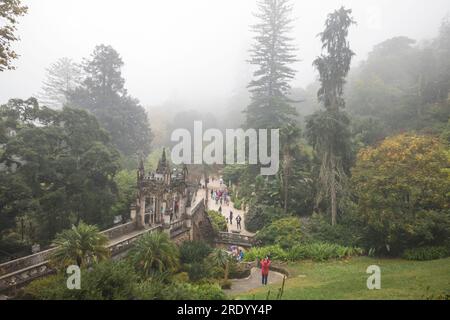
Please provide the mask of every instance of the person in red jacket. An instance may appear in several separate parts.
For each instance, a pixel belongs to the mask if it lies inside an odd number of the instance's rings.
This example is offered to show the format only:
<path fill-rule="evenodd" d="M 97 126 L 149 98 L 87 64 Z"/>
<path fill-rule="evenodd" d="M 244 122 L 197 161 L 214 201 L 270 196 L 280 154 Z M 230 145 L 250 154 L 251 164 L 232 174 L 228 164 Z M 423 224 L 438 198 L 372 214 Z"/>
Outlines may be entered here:
<path fill-rule="evenodd" d="M 267 257 L 261 261 L 261 267 L 262 279 L 262 283 L 263 285 L 267 285 L 269 272 L 271 263 L 269 257 Z"/>

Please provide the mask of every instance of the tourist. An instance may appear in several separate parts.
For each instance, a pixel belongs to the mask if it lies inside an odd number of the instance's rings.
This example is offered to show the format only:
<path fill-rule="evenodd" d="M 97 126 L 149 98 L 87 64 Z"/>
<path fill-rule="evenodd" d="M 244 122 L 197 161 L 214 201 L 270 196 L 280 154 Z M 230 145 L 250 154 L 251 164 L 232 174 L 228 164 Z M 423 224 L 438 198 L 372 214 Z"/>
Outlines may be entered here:
<path fill-rule="evenodd" d="M 241 227 L 241 223 L 242 219 L 240 215 L 238 213 L 238 216 L 236 218 L 237 225 L 237 229 L 239 230 L 243 229 Z"/>
<path fill-rule="evenodd" d="M 244 259 L 244 253 L 242 249 L 240 249 L 239 252 L 239 260 L 241 263 Z"/>
<path fill-rule="evenodd" d="M 233 213 L 231 210 L 229 215 L 230 225 L 233 225 Z"/>
<path fill-rule="evenodd" d="M 262 283 L 263 285 L 267 285 L 268 283 L 268 279 L 271 262 L 268 256 L 267 255 L 265 259 L 261 261 L 261 265 Z"/>
<path fill-rule="evenodd" d="M 222 214 L 222 206 L 220 206 L 218 210 L 219 213 Z"/>

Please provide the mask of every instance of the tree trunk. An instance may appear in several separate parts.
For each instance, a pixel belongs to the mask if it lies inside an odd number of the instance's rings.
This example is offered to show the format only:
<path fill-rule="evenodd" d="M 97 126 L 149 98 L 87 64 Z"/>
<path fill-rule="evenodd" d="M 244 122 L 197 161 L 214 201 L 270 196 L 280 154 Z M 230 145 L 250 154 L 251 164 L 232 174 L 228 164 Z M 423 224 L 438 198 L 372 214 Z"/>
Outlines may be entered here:
<path fill-rule="evenodd" d="M 224 276 L 224 280 L 227 281 L 228 281 L 229 273 L 229 261 L 227 261 L 225 265 Z"/>
<path fill-rule="evenodd" d="M 330 188 L 331 206 L 331 212 L 332 226 L 336 226 L 337 207 L 337 203 L 336 186 L 335 163 L 334 158 L 331 154 L 331 184 Z"/>
<path fill-rule="evenodd" d="M 289 180 L 291 161 L 290 155 L 288 151 L 286 151 L 284 157 L 285 159 L 284 162 L 284 208 L 285 214 L 289 213 L 288 212 L 289 189 Z"/>
<path fill-rule="evenodd" d="M 289 193 L 288 195 L 289 191 L 288 189 L 289 187 L 289 180 L 288 182 L 289 176 L 289 170 L 288 165 L 286 160 L 286 167 L 284 175 L 284 213 L 287 214 L 288 205 Z"/>

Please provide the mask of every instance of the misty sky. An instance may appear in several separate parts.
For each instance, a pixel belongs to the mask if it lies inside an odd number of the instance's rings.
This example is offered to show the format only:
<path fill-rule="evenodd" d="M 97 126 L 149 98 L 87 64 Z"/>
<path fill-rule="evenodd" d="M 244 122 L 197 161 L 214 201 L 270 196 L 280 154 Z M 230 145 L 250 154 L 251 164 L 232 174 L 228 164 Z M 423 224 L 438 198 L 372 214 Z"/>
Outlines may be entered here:
<path fill-rule="evenodd" d="M 125 63 L 123 72 L 129 93 L 140 100 L 144 106 L 158 105 L 170 100 L 183 101 L 189 106 L 202 105 L 214 106 L 210 102 L 227 100 L 232 93 L 245 87 L 252 71 L 246 64 L 252 35 L 248 26 L 254 22 L 253 13 L 256 1 L 245 0 L 24 0 L 29 7 L 29 14 L 20 20 L 19 33 L 22 41 L 14 46 L 21 57 L 15 63 L 17 70 L 0 72 L 0 104 L 13 97 L 27 98 L 39 92 L 46 68 L 61 57 L 68 57 L 78 61 L 90 55 L 96 44 L 111 44 L 121 55 Z M 358 23 L 352 30 L 350 38 L 352 48 L 357 54 L 357 61 L 365 58 L 374 45 L 390 37 L 404 35 L 419 40 L 435 37 L 442 18 L 450 11 L 450 0 L 368 0 L 298 0 L 293 2 L 295 6 L 295 30 L 292 35 L 296 38 L 300 62 L 295 66 L 298 73 L 293 85 L 305 86 L 316 78 L 311 62 L 320 51 L 320 44 L 316 36 L 322 29 L 326 14 L 342 5 L 354 9 L 354 16 Z"/>

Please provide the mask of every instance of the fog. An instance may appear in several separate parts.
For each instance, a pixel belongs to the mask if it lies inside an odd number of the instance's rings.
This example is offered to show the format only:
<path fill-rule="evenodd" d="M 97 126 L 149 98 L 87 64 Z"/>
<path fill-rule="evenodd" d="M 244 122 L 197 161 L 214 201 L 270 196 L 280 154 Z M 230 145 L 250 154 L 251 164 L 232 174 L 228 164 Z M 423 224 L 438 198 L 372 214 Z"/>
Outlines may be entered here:
<path fill-rule="evenodd" d="M 0 73 L 0 104 L 14 97 L 26 98 L 38 94 L 45 75 L 45 68 L 61 57 L 68 57 L 78 61 L 89 55 L 97 44 L 111 44 L 121 55 L 125 64 L 123 71 L 129 93 L 140 100 L 144 106 L 157 106 L 169 101 L 178 101 L 187 107 L 210 108 L 221 107 L 234 92 L 243 90 L 251 76 L 251 69 L 246 63 L 252 35 L 249 27 L 254 21 L 255 1 L 245 0 L 153 0 L 149 1 L 139 0 L 118 1 L 112 0 L 29 0 L 23 2 L 30 7 L 28 14 L 20 20 L 18 33 L 22 40 L 13 46 L 21 56 L 14 64 L 18 69 Z M 316 1 L 294 1 L 295 28 L 292 35 L 297 41 L 299 62 L 294 66 L 299 73 L 291 85 L 303 87 L 315 80 L 316 75 L 311 63 L 320 50 L 320 43 L 316 36 L 322 29 L 327 13 L 343 5 L 353 9 L 353 14 L 358 23 L 352 30 L 349 38 L 353 49 L 358 54 L 354 63 L 363 60 L 374 45 L 390 37 L 402 35 L 418 40 L 423 40 L 435 36 L 442 18 L 450 11 L 450 0 L 384 0 L 380 1 L 342 0 Z"/>

